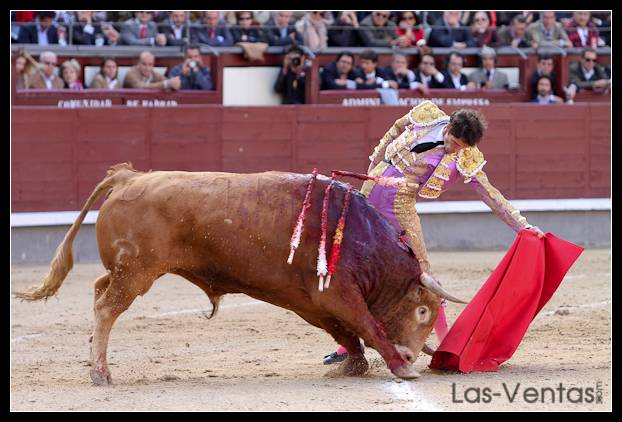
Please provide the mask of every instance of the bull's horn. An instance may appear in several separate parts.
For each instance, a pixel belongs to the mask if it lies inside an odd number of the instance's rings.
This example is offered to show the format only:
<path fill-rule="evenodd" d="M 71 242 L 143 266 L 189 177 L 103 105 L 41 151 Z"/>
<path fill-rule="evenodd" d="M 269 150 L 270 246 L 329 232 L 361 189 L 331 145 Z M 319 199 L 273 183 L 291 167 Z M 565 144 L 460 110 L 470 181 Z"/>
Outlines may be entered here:
<path fill-rule="evenodd" d="M 434 350 L 429 346 L 426 344 L 425 343 L 422 349 L 422 352 L 426 354 L 431 356 L 434 354 L 435 350 Z"/>
<path fill-rule="evenodd" d="M 422 284 L 427 288 L 441 297 L 453 302 L 466 304 L 466 302 L 453 296 L 444 290 L 436 280 L 430 275 L 424 272 L 420 278 Z"/>

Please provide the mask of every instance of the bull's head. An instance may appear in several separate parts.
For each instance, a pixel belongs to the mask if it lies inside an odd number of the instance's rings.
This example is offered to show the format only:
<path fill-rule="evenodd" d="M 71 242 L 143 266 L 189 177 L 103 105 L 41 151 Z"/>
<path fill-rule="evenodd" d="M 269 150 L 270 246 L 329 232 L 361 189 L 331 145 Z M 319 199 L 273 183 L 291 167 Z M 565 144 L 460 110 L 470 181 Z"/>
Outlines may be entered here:
<path fill-rule="evenodd" d="M 396 346 L 401 355 L 411 363 L 414 363 L 421 351 L 429 352 L 426 341 L 432 330 L 438 314 L 442 299 L 446 299 L 454 302 L 465 303 L 446 292 L 435 279 L 426 273 L 423 273 L 418 283 L 412 283 L 411 287 L 398 303 L 383 319 L 387 331 L 387 335 Z"/>

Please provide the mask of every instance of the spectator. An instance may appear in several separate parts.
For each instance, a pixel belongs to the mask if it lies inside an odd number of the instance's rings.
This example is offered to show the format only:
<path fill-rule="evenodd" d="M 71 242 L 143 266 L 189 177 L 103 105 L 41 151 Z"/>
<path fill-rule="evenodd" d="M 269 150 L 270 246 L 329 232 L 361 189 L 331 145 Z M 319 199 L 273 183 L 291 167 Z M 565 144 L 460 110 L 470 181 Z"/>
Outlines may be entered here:
<path fill-rule="evenodd" d="M 167 79 L 159 73 L 154 71 L 153 66 L 154 68 L 155 59 L 152 53 L 148 51 L 145 51 L 140 54 L 138 64 L 129 69 L 125 77 L 123 85 L 124 88 L 151 89 L 171 89 L 176 90 L 180 89 L 181 83 L 180 77 L 174 77 Z"/>
<path fill-rule="evenodd" d="M 374 11 L 360 22 L 360 26 L 359 33 L 363 46 L 370 47 L 390 47 L 398 45 L 399 41 L 397 39 L 396 24 L 388 20 L 389 15 L 389 11 Z"/>
<path fill-rule="evenodd" d="M 17 42 L 22 43 L 43 45 L 58 44 L 59 42 L 59 38 L 57 28 L 53 23 L 55 12 L 51 11 L 39 11 L 35 13 L 36 18 L 34 23 L 21 26 L 18 37 Z"/>
<path fill-rule="evenodd" d="M 328 25 L 333 24 L 332 15 L 325 11 L 313 11 L 305 14 L 295 25 L 298 32 L 302 37 L 304 45 L 314 50 L 326 48 L 328 45 Z"/>
<path fill-rule="evenodd" d="M 169 73 L 169 77 L 179 77 L 181 80 L 181 90 L 209 90 L 213 89 L 213 85 L 209 68 L 203 65 L 202 58 L 200 51 L 200 46 L 195 44 L 184 46 L 184 62 L 171 69 Z"/>
<path fill-rule="evenodd" d="M 64 86 L 64 82 L 60 77 L 56 75 L 57 57 L 55 53 L 48 51 L 40 53 L 40 71 L 34 73 L 29 85 L 28 88 L 35 89 L 46 89 L 50 90 L 55 89 L 62 89 Z"/>
<path fill-rule="evenodd" d="M 290 11 L 280 11 L 272 13 L 272 18 L 268 21 L 265 33 L 269 46 L 284 46 L 282 47 L 290 46 L 294 44 L 303 44 L 302 36 L 300 35 L 293 24 L 291 24 L 292 12 Z"/>
<path fill-rule="evenodd" d="M 135 18 L 131 19 L 124 23 L 121 32 L 121 39 L 125 45 L 154 46 L 162 46 L 166 45 L 166 35 L 158 33 L 157 27 L 156 23 L 152 21 L 152 12 L 148 11 L 139 11 L 135 13 Z"/>
<path fill-rule="evenodd" d="M 27 89 L 29 86 L 33 77 L 39 68 L 39 65 L 33 57 L 22 48 L 21 48 L 16 52 L 15 69 L 15 77 L 16 89 Z"/>
<path fill-rule="evenodd" d="M 92 89 L 115 89 L 120 88 L 120 84 L 118 80 L 118 68 L 117 64 L 113 58 L 109 57 L 104 58 L 100 67 L 100 71 L 95 77 L 90 87 Z"/>
<path fill-rule="evenodd" d="M 345 47 L 358 46 L 362 44 L 358 31 L 359 25 L 355 11 L 343 11 L 339 13 L 338 18 L 333 25 L 328 28 L 328 42 L 329 46 L 340 46 Z"/>
<path fill-rule="evenodd" d="M 166 46 L 183 46 L 188 44 L 187 12 L 183 11 L 170 11 L 168 17 L 159 27 L 161 33 L 165 35 L 166 39 Z"/>
<path fill-rule="evenodd" d="M 456 48 L 475 47 L 476 44 L 468 28 L 460 24 L 460 20 L 461 12 L 457 11 L 447 11 L 443 13 L 443 18 L 435 22 L 429 37 L 428 44 L 431 47 L 451 47 Z"/>
<path fill-rule="evenodd" d="M 385 73 L 389 81 L 389 87 L 396 89 L 418 89 L 421 85 L 416 81 L 416 77 L 414 72 L 408 68 L 408 64 L 407 57 L 403 54 L 397 53 L 393 55 L 392 65 L 385 68 Z"/>
<path fill-rule="evenodd" d="M 534 48 L 546 46 L 567 47 L 573 46 L 566 32 L 560 23 L 555 20 L 555 12 L 551 11 L 540 12 L 540 20 L 529 25 L 527 31 L 531 39 L 532 39 Z"/>
<path fill-rule="evenodd" d="M 357 73 L 354 69 L 354 55 L 349 52 L 345 51 L 338 54 L 336 61 L 325 66 L 321 74 L 321 90 L 332 90 L 336 89 L 343 90 L 354 90 L 357 88 L 355 80 L 357 76 Z"/>
<path fill-rule="evenodd" d="M 611 12 L 592 12 L 592 20 L 596 25 L 599 32 L 599 37 L 604 41 L 604 45 L 611 46 Z"/>
<path fill-rule="evenodd" d="M 233 37 L 229 29 L 227 28 L 225 23 L 221 18 L 219 11 L 207 11 L 202 14 L 203 23 L 204 25 L 193 27 L 191 30 L 191 42 L 193 43 L 206 44 L 212 46 L 233 46 L 234 42 Z"/>
<path fill-rule="evenodd" d="M 72 25 L 70 30 L 72 33 L 72 43 L 76 45 L 94 45 L 98 46 L 109 45 L 108 37 L 113 37 L 110 30 L 105 35 L 100 24 L 93 23 L 93 11 L 78 11 L 77 14 L 78 17 L 77 22 Z"/>
<path fill-rule="evenodd" d="M 511 24 L 509 27 L 505 26 L 498 31 L 499 46 L 511 46 L 515 48 L 524 48 L 535 47 L 536 45 L 531 37 L 531 34 L 526 31 L 527 25 L 527 21 L 523 15 L 517 15 L 512 18 Z"/>
<path fill-rule="evenodd" d="M 428 53 L 423 53 L 418 68 L 415 72 L 416 81 L 425 86 L 420 88 L 427 97 L 428 94 L 427 88 L 443 88 L 445 83 L 444 75 L 436 68 L 434 57 Z"/>
<path fill-rule="evenodd" d="M 398 26 L 396 30 L 396 33 L 398 41 L 398 45 L 403 48 L 420 47 L 426 44 L 425 35 L 423 29 L 417 26 L 416 14 L 412 11 L 405 11 L 403 12 L 398 12 Z"/>
<path fill-rule="evenodd" d="M 79 77 L 81 66 L 75 59 L 71 59 L 66 61 L 62 63 L 61 68 L 61 77 L 64 83 L 64 88 L 72 90 L 83 90 L 84 88 L 83 84 L 79 79 Z"/>
<path fill-rule="evenodd" d="M 592 90 L 595 92 L 607 93 L 611 82 L 603 67 L 597 64 L 597 54 L 595 49 L 587 47 L 582 50 L 581 61 L 570 64 L 569 69 L 569 85 L 567 92 L 572 100 L 578 90 L 583 89 Z"/>
<path fill-rule="evenodd" d="M 364 89 L 387 88 L 389 87 L 389 83 L 387 75 L 385 74 L 383 70 L 377 67 L 378 55 L 372 50 L 364 50 L 360 56 L 360 72 L 355 79 L 357 85 L 357 89 Z"/>
<path fill-rule="evenodd" d="M 537 88 L 536 97 L 529 102 L 533 102 L 541 104 L 563 103 L 563 100 L 559 97 L 553 94 L 553 83 L 551 78 L 547 75 L 542 75 L 538 77 L 536 84 Z"/>
<path fill-rule="evenodd" d="M 292 46 L 288 51 L 284 58 L 283 66 L 274 86 L 274 91 L 282 95 L 282 104 L 305 104 L 305 92 L 306 74 L 305 69 L 306 55 L 302 48 L 298 46 Z"/>
<path fill-rule="evenodd" d="M 237 23 L 238 27 L 232 29 L 231 32 L 235 43 L 244 42 L 254 43 L 259 42 L 266 42 L 265 38 L 260 30 L 259 25 L 253 21 L 253 13 L 250 11 L 241 11 L 236 13 Z"/>
<path fill-rule="evenodd" d="M 470 28 L 473 37 L 477 47 L 490 46 L 494 46 L 498 45 L 498 39 L 496 29 L 491 28 L 489 16 L 485 11 L 476 11 L 473 17 L 473 21 Z"/>
<path fill-rule="evenodd" d="M 540 77 L 546 75 L 551 79 L 553 93 L 555 94 L 554 90 L 556 85 L 555 83 L 556 79 L 555 75 L 553 72 L 554 65 L 552 56 L 547 54 L 539 54 L 538 59 L 536 71 L 533 74 L 530 81 L 531 87 L 531 99 L 535 99 L 537 95 L 537 84 Z"/>
<path fill-rule="evenodd" d="M 603 41 L 599 39 L 599 35 L 597 27 L 595 23 L 590 20 L 590 12 L 586 11 L 578 11 L 574 13 L 573 20 L 568 23 L 566 30 L 573 47 L 588 47 L 595 48 L 600 45 L 604 45 Z"/>
<path fill-rule="evenodd" d="M 444 88 L 457 89 L 463 91 L 469 89 L 469 82 L 467 76 L 461 71 L 464 63 L 464 59 L 461 53 L 454 51 L 449 54 L 447 61 L 447 69 L 443 71 L 444 81 Z"/>
<path fill-rule="evenodd" d="M 469 81 L 474 83 L 476 87 L 488 89 L 506 89 L 509 87 L 509 83 L 507 75 L 495 68 L 495 64 L 496 54 L 495 50 L 489 47 L 483 47 L 480 52 L 481 67 L 477 70 L 471 73 L 469 77 Z"/>

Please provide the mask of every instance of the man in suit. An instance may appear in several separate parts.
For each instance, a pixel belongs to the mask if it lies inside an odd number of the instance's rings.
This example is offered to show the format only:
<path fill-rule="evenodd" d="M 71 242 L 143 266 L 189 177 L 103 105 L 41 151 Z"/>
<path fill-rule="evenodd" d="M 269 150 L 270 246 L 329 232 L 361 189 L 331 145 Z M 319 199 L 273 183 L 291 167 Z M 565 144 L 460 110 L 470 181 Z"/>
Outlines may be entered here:
<path fill-rule="evenodd" d="M 325 66 L 321 73 L 321 90 L 332 90 L 336 89 L 341 90 L 355 90 L 357 87 L 355 80 L 357 76 L 357 73 L 354 69 L 354 55 L 349 52 L 345 51 L 338 54 L 336 61 Z"/>
<path fill-rule="evenodd" d="M 170 89 L 177 90 L 181 88 L 181 78 L 177 76 L 167 79 L 159 73 L 154 71 L 155 58 L 150 51 L 145 51 L 140 54 L 138 64 L 129 69 L 124 79 L 123 88 L 152 89 Z"/>
<path fill-rule="evenodd" d="M 443 88 L 445 83 L 445 76 L 436 68 L 434 57 L 430 54 L 422 54 L 418 69 L 414 71 L 416 82 L 425 86 L 423 89 L 425 96 L 427 92 L 426 88 Z"/>
<path fill-rule="evenodd" d="M 390 81 L 389 82 L 391 88 L 400 89 L 416 89 L 419 85 L 416 80 L 415 72 L 409 69 L 408 68 L 408 64 L 407 57 L 403 54 L 398 53 L 394 54 L 392 62 L 390 66 L 385 67 L 384 71 Z"/>
<path fill-rule="evenodd" d="M 52 11 L 40 11 L 35 14 L 36 18 L 35 23 L 25 25 L 20 28 L 17 42 L 20 43 L 44 45 L 55 44 L 59 43 L 58 31 L 53 22 L 56 13 Z"/>
<path fill-rule="evenodd" d="M 378 56 L 373 50 L 364 50 L 360 56 L 360 60 L 358 74 L 355 80 L 357 89 L 361 90 L 381 88 L 389 88 L 390 86 L 388 78 L 383 69 L 377 67 Z"/>
<path fill-rule="evenodd" d="M 596 63 L 597 53 L 593 48 L 588 47 L 583 49 L 580 61 L 570 64 L 569 69 L 569 89 L 573 94 L 580 89 L 592 90 L 598 92 L 607 93 L 609 89 L 611 81 L 606 73 L 604 68 Z"/>
<path fill-rule="evenodd" d="M 121 32 L 121 39 L 125 45 L 154 46 L 162 46 L 166 45 L 166 35 L 158 33 L 157 25 L 152 20 L 152 12 L 148 11 L 139 11 L 135 13 L 135 18 L 124 23 Z"/>
<path fill-rule="evenodd" d="M 455 48 L 476 47 L 476 43 L 472 36 L 468 27 L 461 25 L 460 20 L 461 12 L 457 11 L 447 11 L 443 13 L 443 18 L 435 22 L 429 37 L 428 44 L 431 47 L 446 47 Z"/>
<path fill-rule="evenodd" d="M 55 89 L 64 89 L 64 81 L 57 75 L 55 71 L 57 67 L 57 57 L 55 53 L 49 51 L 41 52 L 39 59 L 40 63 L 40 70 L 34 74 L 29 84 L 28 89 L 46 89 L 50 90 Z"/>
<path fill-rule="evenodd" d="M 527 32 L 530 36 L 535 44 L 535 47 L 549 46 L 564 47 L 568 48 L 573 46 L 569 38 L 561 23 L 557 22 L 556 23 L 555 12 L 551 11 L 540 12 L 540 17 L 539 21 L 531 23 L 527 28 Z"/>
<path fill-rule="evenodd" d="M 469 82 L 467 76 L 463 73 L 461 71 L 463 67 L 463 56 L 458 52 L 453 52 L 449 54 L 447 64 L 447 69 L 442 72 L 444 79 L 443 87 L 453 89 L 466 90 Z"/>
<path fill-rule="evenodd" d="M 499 42 L 498 46 L 510 46 L 516 48 L 522 48 L 537 47 L 537 43 L 534 42 L 531 32 L 527 32 L 527 19 L 522 15 L 517 15 L 512 18 L 511 24 L 509 27 L 505 26 L 497 31 L 498 42 Z"/>
<path fill-rule="evenodd" d="M 191 29 L 191 43 L 206 44 L 212 46 L 234 46 L 234 41 L 232 35 L 228 28 L 225 26 L 225 22 L 221 19 L 219 11 L 208 11 L 203 13 L 202 19 L 204 25 L 193 27 Z"/>
<path fill-rule="evenodd" d="M 292 12 L 290 11 L 280 11 L 276 12 L 272 12 L 272 18 L 266 23 L 265 36 L 270 46 L 281 46 L 286 47 L 294 44 L 301 45 L 303 44 L 302 36 L 296 29 L 294 25 L 290 23 Z"/>
<path fill-rule="evenodd" d="M 485 46 L 481 49 L 480 53 L 481 67 L 469 75 L 469 81 L 474 83 L 477 88 L 494 89 L 506 89 L 509 87 L 509 83 L 507 75 L 495 68 L 496 53 L 494 49 Z"/>
<path fill-rule="evenodd" d="M 535 99 L 538 94 L 537 84 L 541 76 L 549 76 L 552 86 L 552 93 L 556 95 L 555 91 L 556 81 L 556 77 L 553 71 L 554 64 L 552 55 L 546 54 L 539 54 L 538 57 L 537 67 L 530 80 L 531 99 Z"/>
<path fill-rule="evenodd" d="M 186 11 L 170 11 L 167 19 L 160 26 L 160 32 L 166 36 L 166 46 L 183 46 L 188 44 L 187 27 L 186 22 L 187 20 Z"/>

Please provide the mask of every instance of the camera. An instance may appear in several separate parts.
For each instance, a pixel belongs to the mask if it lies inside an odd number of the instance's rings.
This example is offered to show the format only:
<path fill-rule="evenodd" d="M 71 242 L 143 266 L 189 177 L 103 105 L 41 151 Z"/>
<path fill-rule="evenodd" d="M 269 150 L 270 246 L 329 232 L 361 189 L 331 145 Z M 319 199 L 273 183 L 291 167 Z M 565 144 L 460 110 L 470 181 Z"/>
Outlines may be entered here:
<path fill-rule="evenodd" d="M 295 67 L 296 67 L 300 66 L 301 62 L 301 57 L 299 56 L 293 56 L 291 59 L 291 64 Z"/>
<path fill-rule="evenodd" d="M 197 68 L 198 66 L 198 65 L 197 61 L 193 61 L 195 60 L 189 62 L 189 65 L 193 70 Z"/>

